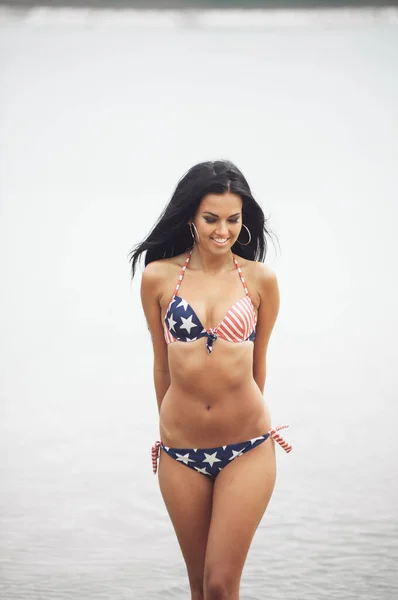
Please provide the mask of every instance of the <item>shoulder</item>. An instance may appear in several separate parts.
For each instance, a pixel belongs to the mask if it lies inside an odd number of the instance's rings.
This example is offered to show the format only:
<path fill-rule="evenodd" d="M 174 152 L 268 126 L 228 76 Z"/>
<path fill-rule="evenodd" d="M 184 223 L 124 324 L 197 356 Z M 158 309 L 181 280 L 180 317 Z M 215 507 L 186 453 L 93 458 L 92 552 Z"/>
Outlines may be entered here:
<path fill-rule="evenodd" d="M 162 283 L 166 277 L 164 261 L 158 260 L 150 263 L 146 266 L 142 274 L 141 288 L 144 293 L 147 292 L 155 293 L 159 291 Z"/>
<path fill-rule="evenodd" d="M 186 254 L 182 254 L 177 256 L 165 259 L 161 259 L 150 262 L 145 268 L 143 272 L 143 276 L 146 280 L 151 281 L 161 279 L 167 277 L 173 271 L 177 269 L 181 269 L 186 259 Z"/>
<path fill-rule="evenodd" d="M 155 302 L 155 304 L 159 302 L 163 294 L 164 285 L 167 278 L 167 268 L 164 260 L 157 260 L 147 264 L 142 274 L 141 287 L 141 298 L 144 308 L 147 304 L 150 305 Z"/>
<path fill-rule="evenodd" d="M 261 262 L 253 261 L 244 259 L 240 259 L 240 264 L 251 298 L 258 310 L 267 308 L 269 311 L 270 306 L 274 306 L 276 311 L 278 311 L 280 302 L 279 290 L 276 272 L 269 266 Z"/>
<path fill-rule="evenodd" d="M 274 306 L 276 311 L 278 311 L 280 302 L 279 290 L 277 276 L 274 270 L 264 263 L 255 262 L 254 265 L 256 287 L 260 302 L 260 306 L 266 306 L 269 311 L 271 306 Z"/>
<path fill-rule="evenodd" d="M 277 276 L 274 270 L 269 266 L 262 263 L 256 263 L 257 277 L 257 289 L 260 301 L 260 309 L 262 314 L 264 315 L 264 310 L 268 317 L 272 315 L 272 319 L 275 319 L 279 311 L 280 303 L 280 297 Z"/>
<path fill-rule="evenodd" d="M 149 283 L 152 283 L 164 277 L 166 273 L 166 260 L 156 260 L 146 265 L 142 274 L 142 280 Z"/>
<path fill-rule="evenodd" d="M 240 264 L 243 271 L 248 282 L 252 284 L 259 292 L 264 291 L 271 290 L 277 286 L 277 276 L 275 271 L 269 266 L 261 262 L 253 261 L 244 259 L 240 259 Z"/>
<path fill-rule="evenodd" d="M 148 264 L 145 268 L 142 274 L 142 289 L 157 293 L 160 295 L 163 289 L 163 285 L 172 277 L 177 274 L 182 267 L 185 261 L 185 255 L 180 255 L 175 257 L 164 259 L 156 260 Z"/>

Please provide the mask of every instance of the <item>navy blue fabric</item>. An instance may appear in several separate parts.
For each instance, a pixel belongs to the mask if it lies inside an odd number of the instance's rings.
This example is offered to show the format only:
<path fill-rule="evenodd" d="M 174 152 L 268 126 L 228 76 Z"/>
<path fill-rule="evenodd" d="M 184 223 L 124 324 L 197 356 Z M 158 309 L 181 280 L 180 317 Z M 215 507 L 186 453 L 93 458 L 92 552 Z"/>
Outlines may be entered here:
<path fill-rule="evenodd" d="M 246 341 L 254 341 L 256 336 L 256 330 L 255 328 L 247 339 Z"/>
<path fill-rule="evenodd" d="M 177 340 L 186 342 L 193 341 L 199 338 L 208 336 L 208 334 L 201 323 L 195 312 L 189 304 L 179 296 L 174 296 L 174 298 L 165 317 L 166 325 L 171 333 Z"/>
<path fill-rule="evenodd" d="M 200 448 L 196 449 L 184 448 L 170 448 L 161 443 L 161 448 L 170 456 L 177 461 L 203 474 L 215 479 L 221 470 L 233 460 L 257 446 L 266 440 L 270 434 L 266 434 L 247 441 L 214 448 Z"/>

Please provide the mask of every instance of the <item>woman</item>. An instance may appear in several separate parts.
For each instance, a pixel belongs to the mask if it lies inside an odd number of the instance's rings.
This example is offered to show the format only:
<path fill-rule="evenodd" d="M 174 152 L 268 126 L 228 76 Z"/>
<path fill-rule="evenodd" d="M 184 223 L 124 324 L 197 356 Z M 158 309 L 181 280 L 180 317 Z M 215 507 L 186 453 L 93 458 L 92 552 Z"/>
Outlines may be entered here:
<path fill-rule="evenodd" d="M 273 492 L 276 474 L 274 438 L 288 451 L 292 448 L 271 427 L 270 413 L 262 397 L 266 375 L 266 350 L 279 309 L 279 296 L 276 276 L 271 269 L 260 262 L 265 258 L 268 232 L 263 212 L 252 196 L 248 183 L 240 171 L 229 161 L 216 161 L 197 164 L 180 180 L 170 202 L 149 235 L 132 252 L 133 276 L 140 254 L 146 252 L 141 291 L 142 304 L 152 339 L 154 355 L 154 381 L 159 412 L 161 441 L 152 448 L 153 467 L 156 473 L 158 452 L 160 489 L 178 539 L 188 572 L 192 600 L 238 599 L 241 574 L 252 539 Z"/>

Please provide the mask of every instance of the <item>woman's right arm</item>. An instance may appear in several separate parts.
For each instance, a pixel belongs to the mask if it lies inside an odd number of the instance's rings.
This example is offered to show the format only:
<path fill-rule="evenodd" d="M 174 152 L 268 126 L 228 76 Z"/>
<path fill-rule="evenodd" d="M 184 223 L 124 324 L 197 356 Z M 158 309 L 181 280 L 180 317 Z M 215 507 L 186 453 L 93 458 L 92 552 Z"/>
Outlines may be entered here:
<path fill-rule="evenodd" d="M 164 397 L 170 385 L 170 379 L 167 352 L 167 346 L 164 337 L 163 328 L 161 320 L 161 312 L 160 301 L 162 294 L 162 283 L 164 280 L 164 266 L 155 261 L 146 266 L 142 276 L 141 289 L 141 300 L 144 312 L 152 340 L 154 356 L 153 372 L 155 389 L 158 407 L 159 412 Z"/>

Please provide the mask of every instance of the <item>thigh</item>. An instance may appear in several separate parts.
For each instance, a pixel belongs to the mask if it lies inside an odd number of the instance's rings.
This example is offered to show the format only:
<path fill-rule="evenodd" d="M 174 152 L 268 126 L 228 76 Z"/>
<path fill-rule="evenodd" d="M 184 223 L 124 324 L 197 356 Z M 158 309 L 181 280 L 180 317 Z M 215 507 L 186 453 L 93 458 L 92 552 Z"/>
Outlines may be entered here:
<path fill-rule="evenodd" d="M 276 477 L 275 447 L 272 438 L 268 438 L 265 442 L 234 460 L 222 470 L 215 480 L 213 498 L 212 515 L 208 538 L 205 569 L 205 576 L 207 580 L 222 581 L 233 589 L 238 586 L 246 558 L 252 539 L 272 495 Z"/>
<path fill-rule="evenodd" d="M 159 465 L 159 480 L 160 490 L 177 536 L 178 541 L 187 567 L 191 588 L 202 586 L 203 582 L 204 562 L 211 515 L 213 484 L 212 479 L 178 462 L 161 450 Z"/>

